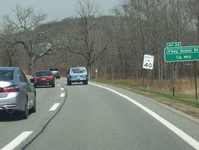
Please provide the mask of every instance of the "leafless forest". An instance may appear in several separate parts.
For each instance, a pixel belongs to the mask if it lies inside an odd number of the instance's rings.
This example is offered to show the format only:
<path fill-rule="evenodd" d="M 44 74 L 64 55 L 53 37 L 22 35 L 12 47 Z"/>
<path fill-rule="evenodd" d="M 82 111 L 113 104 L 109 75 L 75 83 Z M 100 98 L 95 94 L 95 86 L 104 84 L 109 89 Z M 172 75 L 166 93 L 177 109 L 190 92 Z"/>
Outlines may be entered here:
<path fill-rule="evenodd" d="M 121 3 L 110 11 L 111 12 L 109 16 L 100 15 L 100 9 L 95 4 L 88 0 L 79 1 L 77 8 L 77 18 L 66 18 L 62 21 L 56 22 L 43 23 L 48 15 L 38 12 L 34 12 L 33 7 L 23 8 L 17 4 L 13 11 L 13 16 L 4 16 L 2 19 L 2 27 L 0 33 L 0 66 L 19 66 L 25 71 L 30 74 L 34 74 L 35 70 L 46 69 L 49 67 L 59 67 L 63 76 L 69 66 L 84 66 L 88 68 L 91 78 L 95 78 L 97 68 L 97 76 L 100 78 L 114 79 L 112 78 L 135 79 L 141 79 L 148 78 L 149 74 L 151 79 L 157 81 L 172 80 L 173 63 L 166 63 L 164 60 L 164 49 L 167 42 L 182 42 L 182 46 L 188 46 L 199 45 L 199 0 L 129 0 L 121 1 Z M 178 62 L 176 65 L 176 71 L 175 75 L 180 79 L 192 79 L 196 70 L 199 74 L 199 68 L 194 69 L 194 62 Z M 154 67 L 152 71 L 142 69 L 143 58 L 144 54 L 154 55 Z M 195 63 L 198 67 L 198 62 Z"/>

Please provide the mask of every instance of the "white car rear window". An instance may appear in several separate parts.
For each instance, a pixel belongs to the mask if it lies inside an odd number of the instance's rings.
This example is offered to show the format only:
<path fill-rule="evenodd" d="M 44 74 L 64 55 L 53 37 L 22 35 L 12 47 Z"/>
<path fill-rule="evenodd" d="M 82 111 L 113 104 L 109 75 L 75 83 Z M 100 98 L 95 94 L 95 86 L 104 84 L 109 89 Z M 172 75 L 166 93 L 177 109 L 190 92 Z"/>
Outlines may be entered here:
<path fill-rule="evenodd" d="M 83 68 L 73 68 L 72 70 L 71 68 L 71 73 L 86 73 L 86 70 Z"/>

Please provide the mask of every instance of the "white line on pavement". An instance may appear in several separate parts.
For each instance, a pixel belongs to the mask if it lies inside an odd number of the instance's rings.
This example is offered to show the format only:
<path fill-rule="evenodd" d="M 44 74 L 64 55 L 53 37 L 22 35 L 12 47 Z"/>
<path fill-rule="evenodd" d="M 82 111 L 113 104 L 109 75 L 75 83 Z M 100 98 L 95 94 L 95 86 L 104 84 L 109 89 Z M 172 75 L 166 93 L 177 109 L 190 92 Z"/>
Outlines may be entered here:
<path fill-rule="evenodd" d="M 60 84 L 57 84 L 57 86 L 60 86 Z"/>
<path fill-rule="evenodd" d="M 61 93 L 60 97 L 64 97 L 65 95 L 65 93 Z"/>
<path fill-rule="evenodd" d="M 64 90 L 63 86 L 61 89 L 62 90 Z"/>
<path fill-rule="evenodd" d="M 22 133 L 13 140 L 11 142 L 1 149 L 2 150 L 13 150 L 14 149 L 21 143 L 30 135 L 34 132 L 32 131 L 26 131 Z"/>
<path fill-rule="evenodd" d="M 51 111 L 55 111 L 59 105 L 61 103 L 56 103 L 48 110 Z"/>
<path fill-rule="evenodd" d="M 96 84 L 90 83 L 90 85 L 93 85 L 110 91 L 126 99 L 134 104 L 146 112 L 160 122 L 165 126 L 175 133 L 177 135 L 182 139 L 188 143 L 190 145 L 197 150 L 199 150 L 199 142 L 187 134 L 183 131 L 178 128 L 174 125 L 157 114 L 148 108 L 134 100 L 129 97 L 118 92 L 109 88 L 102 86 Z"/>

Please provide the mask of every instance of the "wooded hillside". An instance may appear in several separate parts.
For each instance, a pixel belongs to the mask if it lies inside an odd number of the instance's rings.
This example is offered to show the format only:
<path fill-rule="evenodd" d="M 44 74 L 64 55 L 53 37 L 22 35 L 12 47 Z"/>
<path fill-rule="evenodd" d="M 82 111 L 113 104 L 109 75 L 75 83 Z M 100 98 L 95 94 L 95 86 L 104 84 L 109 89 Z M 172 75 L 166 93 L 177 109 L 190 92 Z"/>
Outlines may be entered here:
<path fill-rule="evenodd" d="M 41 23 L 46 19 L 46 14 L 35 13 L 32 8 L 23 8 L 17 5 L 13 13 L 17 19 L 13 20 L 8 16 L 3 17 L 4 24 L 0 34 L 0 66 L 19 66 L 28 73 L 34 74 L 35 70 L 46 69 L 49 67 L 59 67 L 64 76 L 68 67 L 75 66 L 84 66 L 88 68 L 91 78 L 94 78 L 96 69 L 98 70 L 98 77 L 111 78 L 130 78 L 139 79 L 148 76 L 148 70 L 142 70 L 143 58 L 144 54 L 154 55 L 154 68 L 151 73 L 151 78 L 158 80 L 171 79 L 173 67 L 173 63 L 166 63 L 164 60 L 164 49 L 167 42 L 182 42 L 183 46 L 199 45 L 199 0 L 126 0 L 112 10 L 112 15 L 108 16 L 101 16 L 95 4 L 87 0 L 80 2 L 77 12 L 79 17 L 75 18 L 67 18 L 59 22 Z M 193 77 L 194 71 L 194 62 L 180 62 L 176 64 L 177 76 L 182 78 L 189 77 Z M 199 72 L 198 66 L 196 71 Z"/>

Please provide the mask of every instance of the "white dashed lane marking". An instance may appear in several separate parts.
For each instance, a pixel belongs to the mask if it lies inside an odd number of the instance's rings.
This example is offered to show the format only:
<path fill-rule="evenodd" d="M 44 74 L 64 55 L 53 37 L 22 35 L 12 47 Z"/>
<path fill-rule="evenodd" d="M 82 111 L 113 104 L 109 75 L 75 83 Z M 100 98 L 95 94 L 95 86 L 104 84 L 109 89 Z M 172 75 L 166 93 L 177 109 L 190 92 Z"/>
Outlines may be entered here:
<path fill-rule="evenodd" d="M 56 103 L 48 110 L 51 111 L 55 111 L 60 104 L 61 103 Z"/>
<path fill-rule="evenodd" d="M 13 150 L 14 149 L 21 143 L 29 136 L 34 132 L 32 131 L 25 131 L 22 133 L 13 140 L 11 142 L 1 149 L 2 150 Z"/>
<path fill-rule="evenodd" d="M 60 97 L 64 97 L 65 95 L 65 93 L 61 93 Z"/>

